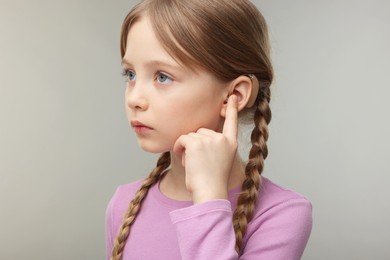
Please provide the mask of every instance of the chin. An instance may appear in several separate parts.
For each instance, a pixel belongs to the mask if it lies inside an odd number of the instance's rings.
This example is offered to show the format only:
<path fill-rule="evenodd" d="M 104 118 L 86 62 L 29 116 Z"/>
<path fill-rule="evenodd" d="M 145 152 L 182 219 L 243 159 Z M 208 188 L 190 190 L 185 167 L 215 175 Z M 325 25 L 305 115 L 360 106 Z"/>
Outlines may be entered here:
<path fill-rule="evenodd" d="M 155 154 L 159 154 L 173 150 L 172 149 L 172 147 L 166 147 L 159 145 L 149 143 L 139 142 L 139 145 L 142 150 L 146 152 Z"/>

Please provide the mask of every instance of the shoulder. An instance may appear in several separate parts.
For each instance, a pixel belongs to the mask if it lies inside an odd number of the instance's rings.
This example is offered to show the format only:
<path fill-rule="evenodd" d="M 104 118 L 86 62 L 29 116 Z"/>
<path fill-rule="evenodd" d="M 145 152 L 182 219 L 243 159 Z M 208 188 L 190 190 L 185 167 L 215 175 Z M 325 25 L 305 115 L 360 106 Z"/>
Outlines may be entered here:
<path fill-rule="evenodd" d="M 270 180 L 263 177 L 255 212 L 254 214 L 253 221 L 254 229 L 262 227 L 271 227 L 276 232 L 283 230 L 290 230 L 291 234 L 306 237 L 310 236 L 312 225 L 312 204 L 306 197 L 290 189 L 288 189 L 276 184 Z"/>
<path fill-rule="evenodd" d="M 141 179 L 127 184 L 119 185 L 116 189 L 107 206 L 106 211 L 106 216 L 107 218 L 112 220 L 113 221 L 117 221 L 117 218 L 122 218 L 123 214 L 127 209 L 131 200 L 133 199 L 136 193 L 142 184 L 144 180 L 145 179 Z"/>
<path fill-rule="evenodd" d="M 133 198 L 136 192 L 142 184 L 143 179 L 127 184 L 121 185 L 117 187 L 113 195 L 106 208 L 105 217 L 105 223 L 106 245 L 106 249 L 107 259 L 109 259 L 113 246 L 113 242 L 123 220 L 123 215 L 128 207 L 129 203 Z"/>
<path fill-rule="evenodd" d="M 112 207 L 112 208 L 121 207 L 120 205 L 125 205 L 127 208 L 129 201 L 131 201 L 132 200 L 135 194 L 142 184 L 143 180 L 145 179 L 140 179 L 133 182 L 125 184 L 119 185 L 113 195 L 108 205 Z"/>
<path fill-rule="evenodd" d="M 256 218 L 267 219 L 272 216 L 274 220 L 289 222 L 294 219 L 311 228 L 312 216 L 312 204 L 307 198 L 296 192 L 278 185 L 274 183 L 270 180 L 264 177 L 263 177 L 255 212 L 254 219 Z"/>
<path fill-rule="evenodd" d="M 248 225 L 247 235 L 245 235 L 246 253 L 250 255 L 263 255 L 258 252 L 267 252 L 265 259 L 300 259 L 310 235 L 312 227 L 312 206 L 309 200 L 298 193 L 280 186 L 263 177 L 262 184 L 253 218 Z"/>
<path fill-rule="evenodd" d="M 130 183 L 124 184 L 119 185 L 117 188 L 115 193 L 119 194 L 117 195 L 124 194 L 132 194 L 134 195 L 135 193 L 140 187 L 145 179 L 146 178 L 142 178 L 134 181 Z"/>
<path fill-rule="evenodd" d="M 111 230 L 117 230 L 119 225 L 122 221 L 123 215 L 126 211 L 128 207 L 130 202 L 134 197 L 135 194 L 141 185 L 142 185 L 143 179 L 130 183 L 118 186 L 115 191 L 106 208 L 106 223 Z M 114 233 L 117 231 L 113 232 Z"/>
<path fill-rule="evenodd" d="M 302 204 L 311 209 L 311 203 L 307 198 L 300 194 L 292 190 L 283 187 L 273 182 L 267 178 L 262 177 L 262 184 L 259 193 L 258 208 L 264 210 L 268 210 L 279 205 L 286 204 L 293 204 L 296 202 Z"/>

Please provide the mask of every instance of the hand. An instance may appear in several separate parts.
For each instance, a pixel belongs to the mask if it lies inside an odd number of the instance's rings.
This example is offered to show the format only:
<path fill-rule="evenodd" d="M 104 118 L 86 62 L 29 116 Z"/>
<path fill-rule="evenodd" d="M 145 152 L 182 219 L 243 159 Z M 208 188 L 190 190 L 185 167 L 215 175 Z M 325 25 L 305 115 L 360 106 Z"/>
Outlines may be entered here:
<path fill-rule="evenodd" d="M 173 151 L 182 156 L 182 163 L 185 168 L 186 176 L 186 186 L 188 191 L 192 193 L 193 203 L 195 204 L 215 199 L 227 199 L 228 193 L 228 183 L 232 166 L 237 150 L 238 113 L 237 108 L 237 96 L 231 95 L 228 100 L 224 125 L 222 134 L 209 129 L 201 128 L 196 132 L 180 136 L 174 144 Z"/>

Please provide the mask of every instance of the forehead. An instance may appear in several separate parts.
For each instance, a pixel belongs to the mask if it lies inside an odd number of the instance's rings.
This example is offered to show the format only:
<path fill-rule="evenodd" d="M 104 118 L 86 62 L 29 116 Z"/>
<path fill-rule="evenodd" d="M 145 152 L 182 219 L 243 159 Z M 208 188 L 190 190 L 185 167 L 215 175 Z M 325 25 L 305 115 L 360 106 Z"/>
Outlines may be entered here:
<path fill-rule="evenodd" d="M 133 24 L 130 29 L 127 36 L 126 50 L 123 59 L 125 61 L 134 62 L 144 60 L 160 60 L 171 63 L 175 65 L 178 65 L 174 58 L 166 51 L 160 43 L 155 34 L 152 25 L 147 17 L 142 17 Z"/>
<path fill-rule="evenodd" d="M 207 69 L 193 59 L 177 42 L 169 30 L 160 29 L 163 35 L 164 33 L 163 40 L 159 39 L 155 32 L 155 29 L 150 18 L 144 14 L 135 21 L 131 26 L 127 36 L 125 54 L 122 60 L 131 60 L 134 56 L 134 54 L 146 53 L 143 58 L 153 57 L 155 59 L 162 60 L 166 62 L 170 61 L 170 63 L 180 67 L 185 70 L 198 74 L 201 72 L 207 71 Z M 168 43 L 167 45 L 161 44 L 161 40 Z M 176 56 L 179 52 L 181 59 Z M 167 52 L 167 48 L 171 50 Z"/>

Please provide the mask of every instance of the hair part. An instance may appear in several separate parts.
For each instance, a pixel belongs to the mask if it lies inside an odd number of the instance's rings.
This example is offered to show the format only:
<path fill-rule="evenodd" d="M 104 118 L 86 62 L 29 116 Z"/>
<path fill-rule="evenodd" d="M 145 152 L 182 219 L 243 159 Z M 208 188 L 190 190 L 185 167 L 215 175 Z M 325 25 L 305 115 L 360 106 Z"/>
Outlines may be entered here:
<path fill-rule="evenodd" d="M 144 16 L 150 20 L 157 38 L 168 53 L 179 63 L 193 69 L 200 68 L 210 72 L 223 82 L 229 82 L 242 75 L 251 74 L 256 76 L 260 85 L 259 91 L 254 105 L 240 112 L 240 118 L 250 118 L 254 125 L 251 135 L 252 146 L 249 153 L 249 159 L 245 169 L 246 178 L 242 185 L 242 190 L 238 199 L 236 209 L 233 215 L 233 224 L 236 236 L 236 250 L 239 254 L 242 250 L 244 237 L 248 224 L 253 217 L 259 190 L 261 186 L 261 174 L 264 168 L 264 161 L 268 155 L 267 141 L 269 135 L 268 128 L 271 118 L 271 112 L 269 104 L 271 96 L 270 88 L 273 78 L 273 70 L 270 55 L 270 48 L 266 21 L 255 5 L 248 0 L 144 0 L 134 7 L 126 17 L 123 23 L 120 42 L 121 56 L 125 55 L 127 43 L 127 37 L 132 25 Z M 160 158 L 155 168 L 136 194 L 125 215 L 125 219 L 114 242 L 112 260 L 121 260 L 125 242 L 130 232 L 130 227 L 140 209 L 142 201 L 146 195 L 149 188 L 157 182 L 162 171 L 168 167 L 170 163 L 169 153 L 164 153 Z"/>

